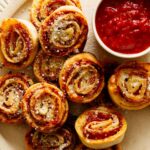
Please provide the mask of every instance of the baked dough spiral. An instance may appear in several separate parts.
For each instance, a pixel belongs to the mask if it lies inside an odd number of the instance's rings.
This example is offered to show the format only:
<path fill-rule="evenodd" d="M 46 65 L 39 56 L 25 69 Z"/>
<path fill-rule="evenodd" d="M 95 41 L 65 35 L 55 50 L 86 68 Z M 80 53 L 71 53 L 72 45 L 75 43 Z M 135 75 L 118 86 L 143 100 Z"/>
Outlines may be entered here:
<path fill-rule="evenodd" d="M 74 53 L 81 52 L 83 49 L 86 39 L 87 39 L 88 27 L 87 21 L 80 9 L 76 8 L 78 7 L 70 6 L 62 6 L 56 10 L 48 17 L 44 20 L 40 28 L 39 33 L 39 38 L 42 48 L 43 51 L 47 54 L 51 56 L 65 56 L 71 54 L 69 53 Z"/>
<path fill-rule="evenodd" d="M 33 3 L 31 8 L 30 17 L 31 21 L 37 29 L 38 31 L 40 27 L 42 22 L 49 16 L 57 9 L 62 6 L 67 5 L 75 6 L 81 9 L 81 5 L 79 0 L 33 0 Z"/>
<path fill-rule="evenodd" d="M 35 57 L 38 47 L 38 35 L 36 30 L 34 26 L 28 21 L 19 19 L 11 18 L 10 19 L 6 19 L 2 21 L 0 28 L 1 32 L 0 37 L 0 59 L 2 63 L 3 63 L 6 68 L 17 70 L 22 69 L 30 65 L 33 61 Z"/>
<path fill-rule="evenodd" d="M 127 62 L 121 65 L 116 69 L 114 74 L 110 77 L 108 84 L 108 89 L 110 96 L 114 103 L 115 103 L 119 106 L 124 109 L 132 110 L 136 110 L 144 108 L 149 105 L 150 105 L 150 64 L 148 63 L 144 63 L 133 61 L 131 62 Z"/>
<path fill-rule="evenodd" d="M 61 71 L 59 75 L 59 81 L 60 87 L 67 95 L 70 100 L 74 102 L 81 103 L 86 103 L 90 102 L 96 98 L 101 92 L 104 86 L 104 75 L 103 70 L 99 62 L 92 54 L 88 53 L 83 53 L 72 56 L 72 57 L 67 59 L 63 66 Z"/>
<path fill-rule="evenodd" d="M 42 52 L 44 51 L 40 51 L 35 59 L 33 67 L 34 73 L 34 74 L 40 83 L 41 82 L 48 82 L 48 83 L 52 82 L 56 82 L 58 80 L 59 74 L 60 71 L 66 59 L 65 57 L 53 57 L 49 56 L 44 53 Z"/>
<path fill-rule="evenodd" d="M 22 103 L 23 114 L 28 124 L 33 128 L 34 128 L 39 131 L 44 132 L 50 132 L 48 133 L 55 131 L 62 126 L 65 122 L 67 118 L 68 114 L 68 104 L 64 94 L 61 90 L 54 85 L 46 83 L 38 83 L 33 85 L 26 91 L 26 92 L 23 98 Z"/>
<path fill-rule="evenodd" d="M 95 150 L 90 148 L 89 148 L 83 145 L 84 144 L 80 144 L 76 146 L 75 150 Z M 103 149 L 97 149 L 100 150 L 122 150 L 122 149 L 120 144 L 113 146 L 109 148 Z"/>
<path fill-rule="evenodd" d="M 0 121 L 6 123 L 18 123 L 22 122 L 23 118 L 22 116 L 22 112 L 21 108 L 22 98 L 26 91 L 33 83 L 33 82 L 29 77 L 24 74 L 7 74 L 5 75 L 0 77 Z"/>
<path fill-rule="evenodd" d="M 62 128 L 57 131 L 52 133 L 42 133 L 37 131 L 33 129 L 32 129 L 27 133 L 25 138 L 26 146 L 26 150 L 73 150 L 75 145 L 75 143 L 73 135 L 70 130 L 63 128 Z"/>
<path fill-rule="evenodd" d="M 98 108 L 93 108 L 89 110 L 86 111 L 79 116 L 75 123 L 75 127 L 76 131 L 79 136 L 80 139 L 84 145 L 90 148 L 97 149 L 103 149 L 108 148 L 115 145 L 120 143 L 123 139 L 127 128 L 127 124 L 125 118 L 119 113 L 112 109 L 105 107 L 96 107 Z"/>

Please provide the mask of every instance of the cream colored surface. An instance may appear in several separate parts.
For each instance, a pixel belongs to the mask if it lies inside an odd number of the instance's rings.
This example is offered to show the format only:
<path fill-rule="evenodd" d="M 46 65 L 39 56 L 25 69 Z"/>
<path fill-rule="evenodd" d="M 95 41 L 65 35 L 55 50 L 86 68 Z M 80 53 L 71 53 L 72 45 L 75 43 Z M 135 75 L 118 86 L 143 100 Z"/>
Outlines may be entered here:
<path fill-rule="evenodd" d="M 128 124 L 128 128 L 127 133 L 125 137 L 125 139 L 123 143 L 123 150 L 150 150 L 150 109 L 148 106 L 148 108 L 138 111 L 125 111 L 124 113 L 126 117 Z M 92 24 L 92 17 L 93 11 L 95 8 L 99 0 L 81 0 L 82 6 L 84 13 L 87 17 L 89 24 L 89 34 L 87 43 L 85 49 L 87 51 L 94 53 L 99 59 L 109 63 L 110 62 L 114 61 L 118 61 L 120 62 L 124 61 L 123 59 L 119 59 L 107 53 L 100 48 L 94 36 L 91 24 Z M 24 144 L 24 138 L 25 132 L 27 127 L 24 125 L 10 125 L 0 124 L 0 150 L 23 150 L 25 149 Z M 29 9 L 31 5 L 31 1 L 30 1 L 23 6 L 14 16 L 18 18 L 27 19 L 29 18 Z M 150 60 L 150 54 L 149 54 L 139 59 L 146 61 Z M 5 68 L 4 70 L 0 70 L 1 74 L 2 74 L 7 71 Z M 17 0 L 9 0 L 14 2 Z M 17 7 L 15 3 L 13 4 Z"/>
<path fill-rule="evenodd" d="M 4 18 L 7 18 L 12 16 L 18 9 L 19 7 L 20 9 L 20 5 L 21 6 L 28 0 L 0 0 L 0 20 Z"/>

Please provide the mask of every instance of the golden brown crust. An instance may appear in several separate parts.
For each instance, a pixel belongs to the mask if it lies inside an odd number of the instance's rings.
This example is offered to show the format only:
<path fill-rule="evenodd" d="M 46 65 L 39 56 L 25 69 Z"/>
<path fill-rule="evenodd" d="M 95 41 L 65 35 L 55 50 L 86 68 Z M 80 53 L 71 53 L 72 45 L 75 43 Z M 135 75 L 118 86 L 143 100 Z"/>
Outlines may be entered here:
<path fill-rule="evenodd" d="M 0 77 L 0 122 L 9 123 L 18 123 L 22 121 L 23 120 L 21 108 L 22 98 L 27 89 L 33 84 L 33 81 L 27 76 L 23 74 L 7 74 L 5 75 Z"/>
<path fill-rule="evenodd" d="M 40 51 L 35 59 L 33 67 L 34 73 L 34 74 L 39 82 L 48 82 L 48 83 L 52 82 L 56 82 L 58 80 L 59 74 L 60 71 L 64 63 L 66 58 L 64 57 L 51 57 L 47 55 L 41 51 Z"/>
<path fill-rule="evenodd" d="M 10 19 L 6 19 L 2 21 L 1 26 L 1 34 L 0 39 L 1 43 L 0 52 L 0 59 L 4 66 L 10 69 L 19 70 L 17 69 L 22 69 L 30 65 L 35 57 L 38 47 L 38 37 L 37 32 L 34 26 L 29 22 L 24 20 L 11 18 Z"/>
<path fill-rule="evenodd" d="M 76 146 L 75 150 L 95 150 L 90 148 L 89 148 L 83 145 L 83 144 L 80 144 Z M 101 150 L 122 150 L 121 145 L 120 144 L 113 146 L 109 148 L 106 148 L 106 149 L 101 149 Z M 100 150 L 100 149 L 99 150 Z"/>
<path fill-rule="evenodd" d="M 42 22 L 49 16 L 57 9 L 62 6 L 67 5 L 75 6 L 81 9 L 81 5 L 79 0 L 33 0 L 33 1 L 30 14 L 30 19 L 31 21 L 37 29 L 38 31 L 40 27 Z"/>
<path fill-rule="evenodd" d="M 54 85 L 46 83 L 39 83 L 35 84 L 28 89 L 25 94 L 22 101 L 22 106 L 23 114 L 28 124 L 33 128 L 34 128 L 39 131 L 44 132 L 50 132 L 48 133 L 55 131 L 62 126 L 65 122 L 67 118 L 68 114 L 68 104 L 64 94 L 61 90 Z"/>
<path fill-rule="evenodd" d="M 86 111 L 80 115 L 76 121 L 75 126 L 76 131 L 82 143 L 86 146 L 93 149 L 105 149 L 120 143 L 123 139 L 127 128 L 127 124 L 125 118 L 119 113 L 112 109 L 105 107 L 96 107 L 98 108 L 93 108 Z"/>
<path fill-rule="evenodd" d="M 87 38 L 88 28 L 87 20 L 86 19 L 81 11 L 77 8 L 73 6 L 62 6 L 56 10 L 48 17 L 44 20 L 40 28 L 39 33 L 39 37 L 42 48 L 42 49 L 47 55 L 54 56 L 64 56 L 68 55 L 72 53 L 81 52 L 83 49 L 83 47 Z"/>
<path fill-rule="evenodd" d="M 59 75 L 59 83 L 61 88 L 67 95 L 70 100 L 74 102 L 81 103 L 86 103 L 90 102 L 96 98 L 101 92 L 104 86 L 104 75 L 103 70 L 99 62 L 92 54 L 88 53 L 81 53 L 83 54 L 78 54 L 73 56 L 73 57 L 67 59 L 63 66 L 63 67 Z"/>
<path fill-rule="evenodd" d="M 57 150 L 61 149 L 62 150 L 73 150 L 75 146 L 75 144 L 74 137 L 72 131 L 69 130 L 64 128 L 62 128 L 57 131 L 52 133 L 43 133 L 36 131 L 33 129 L 32 129 L 26 134 L 25 139 L 26 146 L 26 150 Z"/>
<path fill-rule="evenodd" d="M 124 109 L 135 110 L 141 109 L 149 105 L 150 105 L 150 64 L 148 63 L 144 63 L 133 61 L 132 62 L 128 62 L 119 66 L 116 70 L 114 74 L 110 77 L 108 84 L 108 89 L 111 99 L 112 97 L 113 102 L 117 104 L 119 106 Z"/>

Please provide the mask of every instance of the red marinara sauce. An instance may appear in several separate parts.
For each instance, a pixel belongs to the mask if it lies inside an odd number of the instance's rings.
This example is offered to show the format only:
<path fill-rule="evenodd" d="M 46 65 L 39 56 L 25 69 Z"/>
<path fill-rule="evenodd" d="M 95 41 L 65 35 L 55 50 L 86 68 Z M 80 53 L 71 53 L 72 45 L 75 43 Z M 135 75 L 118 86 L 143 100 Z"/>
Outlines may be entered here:
<path fill-rule="evenodd" d="M 110 48 L 114 51 L 126 54 L 133 54 L 141 52 L 150 47 L 150 0 L 103 0 L 99 7 L 97 11 L 96 18 L 96 28 L 99 35 L 102 41 Z"/>

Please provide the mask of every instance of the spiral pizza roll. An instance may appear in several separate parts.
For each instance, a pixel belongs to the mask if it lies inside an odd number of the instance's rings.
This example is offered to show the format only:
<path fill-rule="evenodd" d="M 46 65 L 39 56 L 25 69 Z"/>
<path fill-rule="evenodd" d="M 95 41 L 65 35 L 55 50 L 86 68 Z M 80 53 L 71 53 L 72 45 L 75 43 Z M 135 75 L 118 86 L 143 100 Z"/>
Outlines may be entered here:
<path fill-rule="evenodd" d="M 75 128 L 80 139 L 84 145 L 90 148 L 97 149 L 103 149 L 108 148 L 115 145 L 120 143 L 123 139 L 127 128 L 127 124 L 125 118 L 119 113 L 112 109 L 105 107 L 98 107 L 86 111 L 79 116 L 75 123 Z"/>
<path fill-rule="evenodd" d="M 57 9 L 62 6 L 68 5 L 75 6 L 81 9 L 81 5 L 79 0 L 33 0 L 33 3 L 31 9 L 30 17 L 31 21 L 37 29 L 38 31 L 40 27 L 42 22 L 49 16 Z"/>
<path fill-rule="evenodd" d="M 70 58 L 65 62 L 59 75 L 59 83 L 61 88 L 67 95 L 70 100 L 74 102 L 81 103 L 86 103 L 90 102 L 96 98 L 101 92 L 104 86 L 104 75 L 103 70 L 99 62 L 92 54 L 88 53 L 83 53 L 75 55 L 74 56 Z"/>
<path fill-rule="evenodd" d="M 89 148 L 82 144 L 80 144 L 76 146 L 75 150 L 95 150 L 90 148 Z M 113 146 L 109 148 L 103 149 L 98 149 L 101 150 L 122 150 L 122 149 L 120 144 Z"/>
<path fill-rule="evenodd" d="M 58 80 L 59 74 L 60 71 L 64 63 L 66 58 L 64 57 L 52 57 L 47 55 L 41 51 L 40 51 L 37 56 L 34 62 L 33 68 L 34 72 L 34 74 L 40 83 L 41 82 L 56 82 Z"/>
<path fill-rule="evenodd" d="M 24 94 L 29 87 L 29 86 L 33 84 L 33 81 L 27 76 L 23 74 L 7 74 L 5 75 L 0 77 L 0 122 L 9 123 L 18 123 L 22 122 L 22 112 L 21 108 L 22 98 Z"/>
<path fill-rule="evenodd" d="M 25 20 L 10 18 L 11 19 L 6 19 L 2 21 L 0 28 L 1 32 L 0 39 L 1 44 L 0 49 L 0 59 L 4 66 L 8 68 L 18 70 L 18 69 L 22 69 L 30 65 L 35 57 L 38 47 L 38 35 L 36 30 L 34 26 L 29 22 Z"/>
<path fill-rule="evenodd" d="M 62 126 L 65 122 L 67 118 L 68 114 L 68 104 L 64 94 L 61 90 L 54 85 L 46 83 L 38 83 L 33 85 L 26 91 L 26 92 L 23 98 L 22 103 L 23 114 L 28 124 L 33 128 L 34 128 L 39 131 L 44 132 L 50 132 L 48 133 L 55 131 Z"/>
<path fill-rule="evenodd" d="M 124 109 L 132 110 L 136 110 L 141 109 L 149 105 L 150 105 L 150 64 L 148 63 L 144 63 L 138 62 L 132 61 L 134 62 L 128 62 L 120 66 L 116 69 L 114 74 L 110 77 L 108 84 L 108 89 L 110 96 L 114 103 L 115 103 L 119 106 Z"/>
<path fill-rule="evenodd" d="M 39 33 L 39 39 L 42 47 L 42 51 L 43 49 L 45 53 L 51 56 L 65 56 L 71 53 L 75 53 L 80 52 L 82 51 L 86 40 L 87 39 L 88 27 L 87 21 L 80 9 L 77 8 L 73 6 L 62 6 L 56 10 L 48 17 L 44 20 L 40 28 Z"/>
<path fill-rule="evenodd" d="M 26 150 L 73 150 L 75 145 L 75 143 L 73 135 L 70 130 L 63 128 L 55 132 L 51 133 L 42 133 L 37 131 L 33 129 L 29 131 L 26 135 L 25 139 L 26 145 Z"/>

